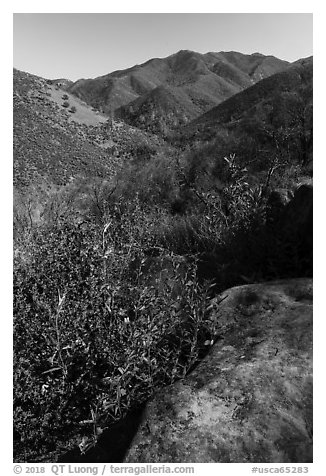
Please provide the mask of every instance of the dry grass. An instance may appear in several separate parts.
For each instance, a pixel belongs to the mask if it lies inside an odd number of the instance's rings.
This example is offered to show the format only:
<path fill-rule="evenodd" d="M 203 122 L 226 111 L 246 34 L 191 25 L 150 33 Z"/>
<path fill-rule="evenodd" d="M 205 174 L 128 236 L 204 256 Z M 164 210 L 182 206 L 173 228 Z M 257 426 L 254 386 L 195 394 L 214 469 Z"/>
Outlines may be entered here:
<path fill-rule="evenodd" d="M 76 108 L 76 112 L 72 114 L 67 111 L 67 115 L 70 121 L 74 121 L 78 123 L 83 124 L 87 126 L 95 126 L 99 124 L 107 122 L 108 117 L 98 112 L 93 110 L 94 109 L 81 100 L 65 91 L 59 88 L 54 85 L 49 85 L 48 93 L 52 94 L 48 97 L 56 104 L 61 108 L 63 101 L 62 97 L 65 93 L 68 97 L 68 101 L 70 106 L 69 109 L 74 106 Z"/>

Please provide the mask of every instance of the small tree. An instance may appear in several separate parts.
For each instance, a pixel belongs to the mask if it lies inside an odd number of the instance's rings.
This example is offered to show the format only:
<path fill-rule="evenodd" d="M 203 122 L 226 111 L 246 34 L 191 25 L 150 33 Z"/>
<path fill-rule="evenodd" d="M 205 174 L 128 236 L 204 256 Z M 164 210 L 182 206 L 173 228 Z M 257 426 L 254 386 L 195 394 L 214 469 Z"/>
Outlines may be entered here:
<path fill-rule="evenodd" d="M 63 107 L 68 108 L 70 105 L 68 101 L 64 101 L 62 104 Z"/>
<path fill-rule="evenodd" d="M 63 100 L 67 101 L 69 98 L 67 94 L 64 94 L 62 97 Z"/>
<path fill-rule="evenodd" d="M 74 106 L 72 106 L 69 111 L 69 112 L 74 113 L 76 112 L 76 107 Z"/>

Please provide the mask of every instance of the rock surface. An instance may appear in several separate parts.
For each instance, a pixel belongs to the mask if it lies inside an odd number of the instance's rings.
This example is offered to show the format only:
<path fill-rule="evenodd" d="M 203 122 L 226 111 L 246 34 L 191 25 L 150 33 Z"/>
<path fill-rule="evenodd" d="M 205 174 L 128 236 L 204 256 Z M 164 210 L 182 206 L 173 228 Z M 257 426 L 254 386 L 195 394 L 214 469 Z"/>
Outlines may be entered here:
<path fill-rule="evenodd" d="M 285 235 L 294 236 L 298 244 L 301 249 L 301 253 L 305 254 L 312 258 L 313 238 L 313 186 L 311 182 L 310 184 L 302 184 L 296 191 L 292 200 L 286 205 L 280 218 L 280 227 L 283 228 Z"/>
<path fill-rule="evenodd" d="M 189 463 L 238 462 L 274 462 L 283 463 L 312 462 L 312 279 L 298 279 L 237 287 L 228 290 L 213 301 L 216 318 L 219 324 L 219 336 L 205 359 L 184 379 L 160 391 L 146 406 L 139 429 L 125 457 L 125 462 L 185 462 Z"/>

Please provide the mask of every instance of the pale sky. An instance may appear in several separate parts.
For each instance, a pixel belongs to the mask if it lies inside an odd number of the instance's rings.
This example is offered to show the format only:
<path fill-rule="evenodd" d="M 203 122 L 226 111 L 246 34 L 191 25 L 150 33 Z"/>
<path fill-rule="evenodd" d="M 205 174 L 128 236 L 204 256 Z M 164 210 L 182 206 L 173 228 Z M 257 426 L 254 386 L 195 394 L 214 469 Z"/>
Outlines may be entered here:
<path fill-rule="evenodd" d="M 248 54 L 259 52 L 266 55 L 270 54 L 282 59 L 292 61 L 312 55 L 312 14 L 306 13 L 244 13 L 240 14 L 212 13 L 124 13 L 78 13 L 65 14 L 53 13 L 14 13 L 14 67 L 21 70 L 47 78 L 67 78 L 72 80 L 100 76 L 118 69 L 124 69 L 143 62 L 154 57 L 165 57 L 182 49 L 188 49 L 203 53 L 210 51 L 237 51 Z"/>

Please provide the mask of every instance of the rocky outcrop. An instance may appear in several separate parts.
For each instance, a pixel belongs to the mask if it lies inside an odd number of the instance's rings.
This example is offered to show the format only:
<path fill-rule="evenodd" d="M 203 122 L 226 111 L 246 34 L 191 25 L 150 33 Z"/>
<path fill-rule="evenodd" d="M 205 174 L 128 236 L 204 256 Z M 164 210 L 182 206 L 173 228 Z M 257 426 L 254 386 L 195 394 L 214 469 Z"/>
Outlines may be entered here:
<path fill-rule="evenodd" d="M 184 379 L 162 390 L 147 404 L 137 433 L 125 457 L 125 462 L 189 462 L 193 463 L 232 462 L 257 462 L 300 463 L 312 461 L 312 280 L 303 278 L 298 279 L 237 287 L 227 290 L 212 302 L 214 317 L 218 323 L 218 338 L 205 359 Z"/>

